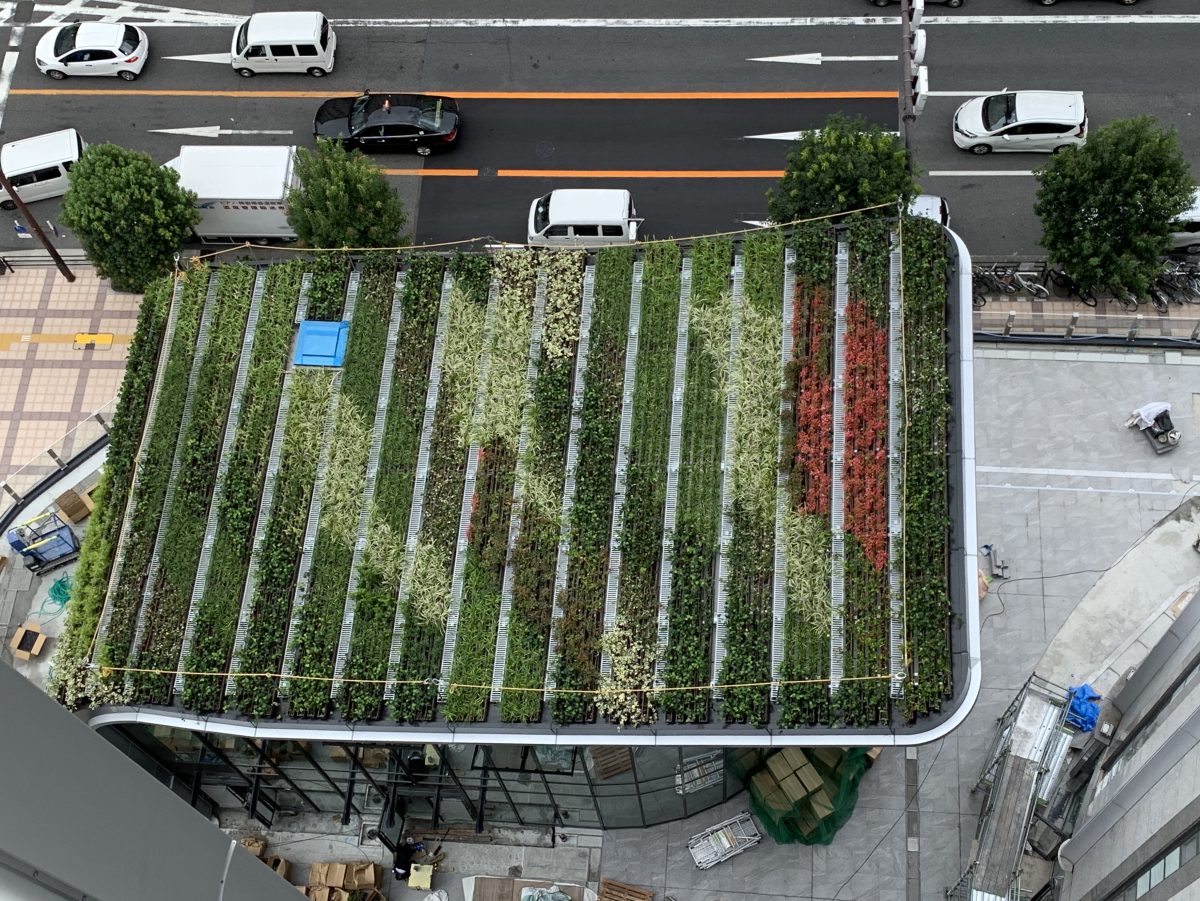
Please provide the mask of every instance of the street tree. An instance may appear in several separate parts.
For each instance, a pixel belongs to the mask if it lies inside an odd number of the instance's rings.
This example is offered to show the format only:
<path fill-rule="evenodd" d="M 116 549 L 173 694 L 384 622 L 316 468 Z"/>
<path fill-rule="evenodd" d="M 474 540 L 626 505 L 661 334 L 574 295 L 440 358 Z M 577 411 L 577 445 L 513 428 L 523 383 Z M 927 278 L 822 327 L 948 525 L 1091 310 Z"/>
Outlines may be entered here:
<path fill-rule="evenodd" d="M 1034 173 L 1038 182 L 1035 209 L 1043 228 L 1042 246 L 1081 286 L 1113 290 L 1123 289 L 1144 297 L 1152 280 L 1162 269 L 1161 257 L 1170 250 L 1172 225 L 1191 204 L 1195 185 L 1174 128 L 1160 128 L 1151 116 L 1115 121 L 1092 133 L 1085 144 L 1065 148 Z"/>
<path fill-rule="evenodd" d="M 315 248 L 394 247 L 404 242 L 402 231 L 408 221 L 401 203 L 378 166 L 359 151 L 348 151 L 338 142 L 318 138 L 316 149 L 298 148 L 295 167 L 301 184 L 288 193 L 288 221 L 301 241 Z"/>
<path fill-rule="evenodd" d="M 778 223 L 848 212 L 882 204 L 907 204 L 920 191 L 910 167 L 909 153 L 898 136 L 861 119 L 835 114 L 830 116 L 820 130 L 804 133 L 788 152 L 785 174 L 777 186 L 768 193 L 768 209 L 771 220 Z"/>
<path fill-rule="evenodd" d="M 148 155 L 111 144 L 90 145 L 69 171 L 69 186 L 59 218 L 73 231 L 101 275 L 109 278 L 115 290 L 141 292 L 152 279 L 170 270 L 174 254 L 200 218 L 195 208 L 196 195 L 178 185 L 178 174 L 174 169 L 156 164 Z"/>

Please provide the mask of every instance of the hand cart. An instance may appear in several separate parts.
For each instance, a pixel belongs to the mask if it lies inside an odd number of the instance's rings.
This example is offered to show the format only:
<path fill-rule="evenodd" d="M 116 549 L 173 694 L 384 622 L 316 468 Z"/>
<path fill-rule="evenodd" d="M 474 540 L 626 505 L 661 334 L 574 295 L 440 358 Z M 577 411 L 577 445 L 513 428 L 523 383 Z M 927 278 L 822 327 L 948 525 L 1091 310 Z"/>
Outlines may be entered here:
<path fill-rule="evenodd" d="M 688 841 L 688 847 L 698 869 L 707 869 L 742 852 L 761 841 L 761 835 L 748 812 L 743 812 L 739 815 L 717 824 L 694 836 Z"/>

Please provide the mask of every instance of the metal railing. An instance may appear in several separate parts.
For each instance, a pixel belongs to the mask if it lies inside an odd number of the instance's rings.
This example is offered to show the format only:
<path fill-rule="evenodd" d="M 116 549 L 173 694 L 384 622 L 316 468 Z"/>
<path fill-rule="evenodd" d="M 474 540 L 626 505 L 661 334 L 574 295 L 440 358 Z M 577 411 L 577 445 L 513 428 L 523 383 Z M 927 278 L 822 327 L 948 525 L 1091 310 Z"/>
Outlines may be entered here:
<path fill-rule="evenodd" d="M 24 503 L 35 495 L 39 486 L 49 477 L 68 468 L 76 456 L 99 440 L 107 436 L 118 399 L 114 398 L 72 428 L 42 452 L 0 481 L 0 519 L 4 518 L 14 508 Z"/>

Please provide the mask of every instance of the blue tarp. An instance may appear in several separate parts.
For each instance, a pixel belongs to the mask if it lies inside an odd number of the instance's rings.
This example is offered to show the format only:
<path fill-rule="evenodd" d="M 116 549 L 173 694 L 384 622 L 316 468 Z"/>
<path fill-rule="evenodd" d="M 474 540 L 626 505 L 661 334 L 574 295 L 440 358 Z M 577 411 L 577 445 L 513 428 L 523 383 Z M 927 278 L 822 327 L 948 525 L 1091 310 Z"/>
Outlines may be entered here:
<path fill-rule="evenodd" d="M 337 367 L 342 365 L 348 339 L 349 323 L 311 320 L 301 321 L 296 343 L 293 361 L 296 366 L 314 366 Z"/>
<path fill-rule="evenodd" d="M 1068 688 L 1069 708 L 1066 718 L 1066 722 L 1084 732 L 1089 732 L 1094 729 L 1099 718 L 1100 706 L 1095 702 L 1101 699 L 1101 695 L 1089 684 L 1086 683 L 1078 687 Z"/>

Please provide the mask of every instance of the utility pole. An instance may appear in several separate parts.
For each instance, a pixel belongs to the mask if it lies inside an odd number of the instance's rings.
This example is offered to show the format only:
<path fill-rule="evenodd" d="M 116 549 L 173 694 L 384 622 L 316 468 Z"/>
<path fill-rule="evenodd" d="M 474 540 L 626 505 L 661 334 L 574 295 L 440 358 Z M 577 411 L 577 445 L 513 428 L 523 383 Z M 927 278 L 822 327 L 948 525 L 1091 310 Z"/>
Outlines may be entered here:
<path fill-rule="evenodd" d="M 902 51 L 900 57 L 899 130 L 906 149 L 910 151 L 910 168 L 911 164 L 910 129 L 924 108 L 928 93 L 928 69 L 923 65 L 926 46 L 926 34 L 920 26 L 923 17 L 925 0 L 902 0 L 901 13 L 902 39 Z"/>
<path fill-rule="evenodd" d="M 53 245 L 47 238 L 37 219 L 30 212 L 27 206 L 14 189 L 6 175 L 0 169 L 0 185 L 15 204 L 31 230 L 52 258 L 59 271 L 68 282 L 75 282 L 75 277 Z"/>

